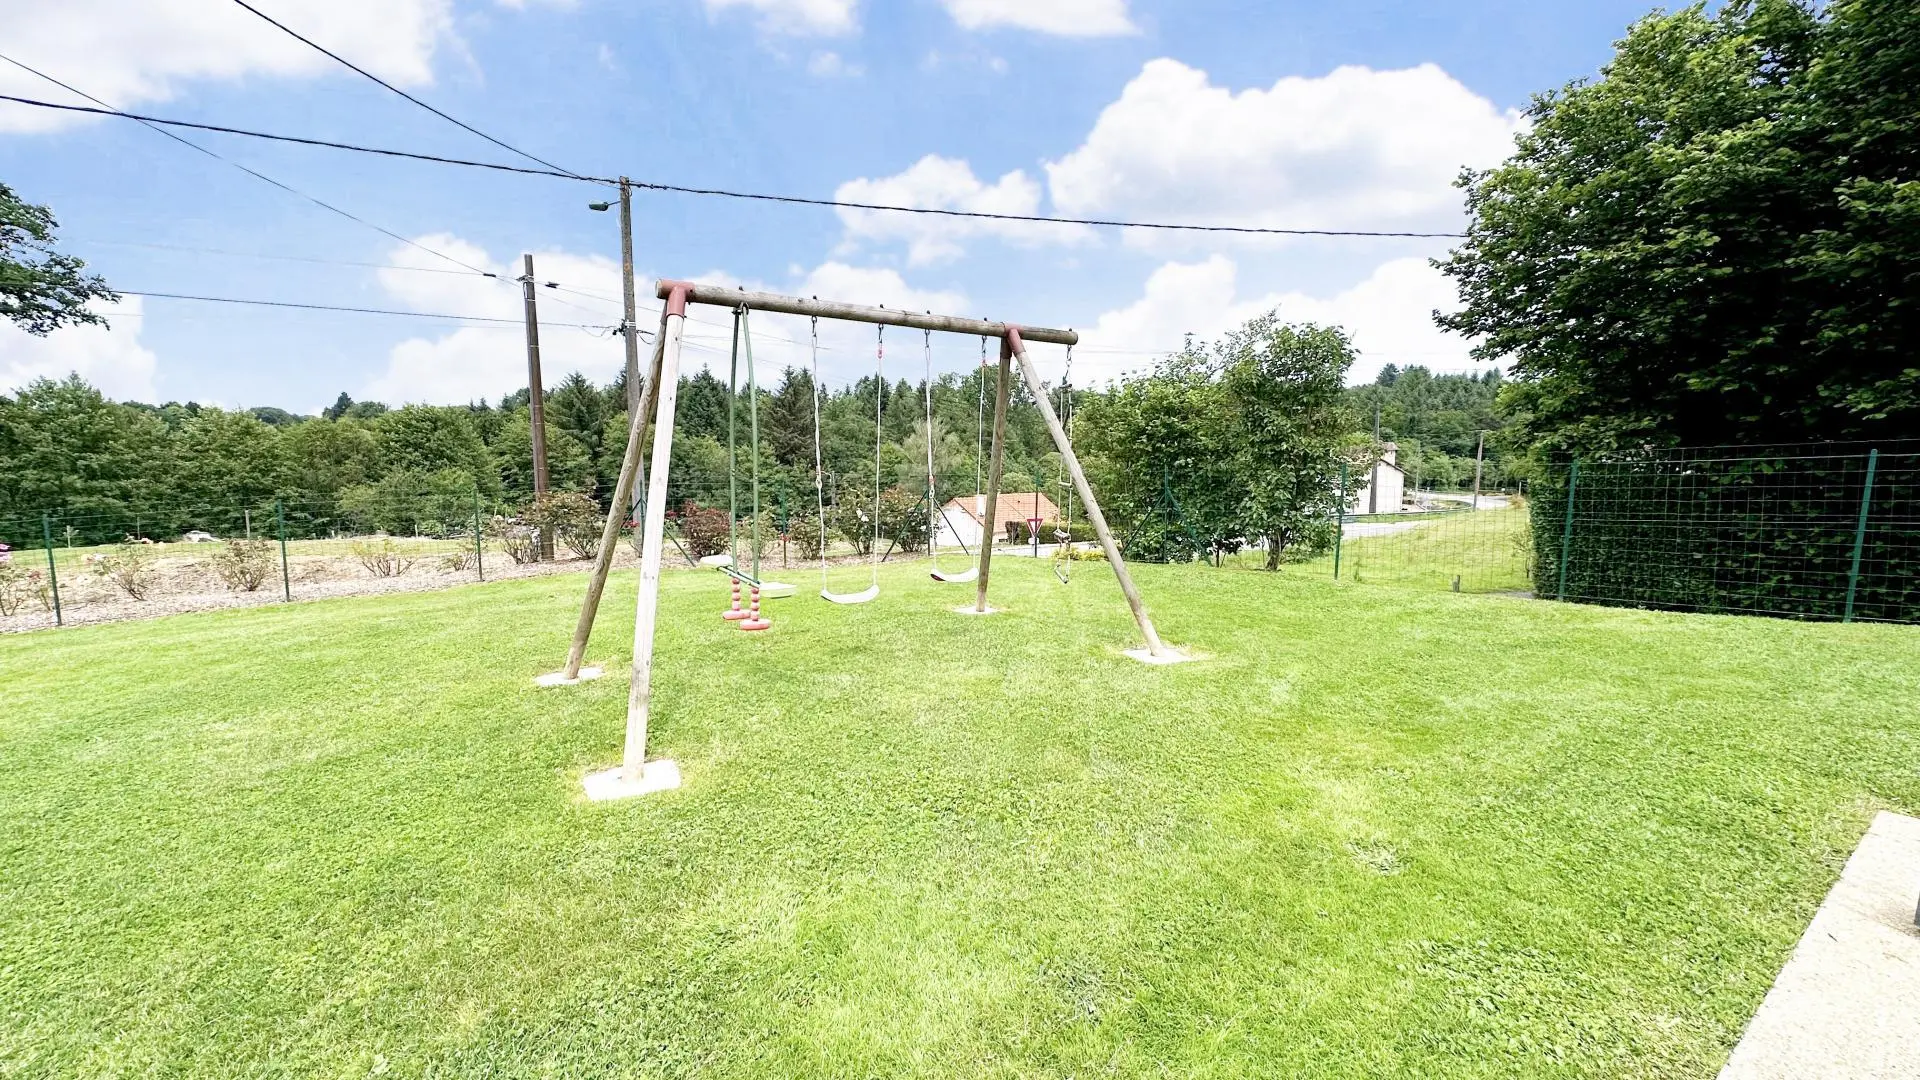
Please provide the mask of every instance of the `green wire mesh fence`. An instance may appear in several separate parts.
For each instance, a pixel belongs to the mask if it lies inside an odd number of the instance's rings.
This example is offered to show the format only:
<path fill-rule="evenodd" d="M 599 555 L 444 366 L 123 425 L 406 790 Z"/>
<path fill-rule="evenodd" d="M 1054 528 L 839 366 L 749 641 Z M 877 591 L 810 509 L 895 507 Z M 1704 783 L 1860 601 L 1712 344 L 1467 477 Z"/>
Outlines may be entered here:
<path fill-rule="evenodd" d="M 1745 447 L 1656 451 L 1564 463 L 1537 485 L 1531 524 L 1539 595 L 1579 602 L 1688 611 L 1777 616 L 1812 620 L 1920 622 L 1920 443 L 1880 446 Z"/>

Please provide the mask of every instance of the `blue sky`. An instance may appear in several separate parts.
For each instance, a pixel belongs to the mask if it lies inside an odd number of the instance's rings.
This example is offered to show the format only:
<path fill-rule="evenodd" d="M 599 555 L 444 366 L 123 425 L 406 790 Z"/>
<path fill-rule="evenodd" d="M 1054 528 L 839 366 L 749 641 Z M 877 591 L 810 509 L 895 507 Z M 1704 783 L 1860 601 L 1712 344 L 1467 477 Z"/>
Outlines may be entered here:
<path fill-rule="evenodd" d="M 1451 176 L 1502 157 L 1530 94 L 1595 72 L 1626 25 L 1647 10 L 1640 0 L 1313 3 L 1141 0 L 256 0 L 262 10 L 488 133 L 575 171 L 680 184 L 1023 213 L 1284 226 L 1451 232 L 1462 222 Z M 1263 308 L 1347 326 L 1363 353 L 1356 380 L 1389 362 L 1471 371 L 1465 345 L 1429 325 L 1451 290 L 1425 263 L 1444 240 L 1260 240 L 998 225 L 643 193 L 636 202 L 638 271 L 1081 329 L 1074 376 L 1083 384 L 1143 367 L 1189 332 L 1209 337 Z M 516 318 L 518 289 L 459 269 L 127 122 L 0 106 L 0 179 L 58 213 L 66 243 L 119 288 Z M 0 386 L 77 369 L 116 396 L 316 410 L 338 394 L 454 403 L 524 385 L 524 348 L 518 328 L 129 298 L 108 330 L 68 329 L 43 340 L 0 329 Z M 311 52 L 227 0 L 7 0 L 0 51 L 118 106 L 163 116 L 496 161 L 512 157 Z M 517 274 L 521 252 L 535 252 L 537 276 L 573 291 L 541 290 L 548 379 L 575 368 L 603 381 L 619 367 L 617 250 L 616 217 L 585 209 L 605 192 L 583 185 L 186 133 L 212 150 L 461 262 Z M 827 327 L 821 366 L 836 381 L 872 369 L 872 330 Z M 805 361 L 806 326 L 769 318 L 758 324 L 766 367 Z M 59 102 L 72 95 L 0 62 L 0 92 Z M 898 333 L 888 344 L 890 374 L 921 372 L 921 342 Z M 725 345 L 724 311 L 694 327 L 692 364 Z M 978 359 L 974 341 L 936 339 L 934 366 L 953 371 Z M 1041 365 L 1055 378 L 1065 355 L 1050 349 Z"/>

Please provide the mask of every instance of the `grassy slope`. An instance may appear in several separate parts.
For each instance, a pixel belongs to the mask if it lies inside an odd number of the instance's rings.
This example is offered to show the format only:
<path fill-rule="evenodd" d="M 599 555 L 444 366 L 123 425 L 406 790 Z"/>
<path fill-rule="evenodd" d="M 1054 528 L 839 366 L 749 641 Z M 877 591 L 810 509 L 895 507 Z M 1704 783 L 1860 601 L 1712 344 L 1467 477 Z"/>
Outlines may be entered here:
<path fill-rule="evenodd" d="M 578 776 L 618 757 L 625 681 L 536 693 L 527 678 L 556 664 L 582 583 L 574 576 L 395 597 L 255 609 L 0 640 L 0 1076 L 681 1075 L 1712 1076 L 1876 806 L 1920 809 L 1919 630 L 1639 613 L 1185 568 L 1139 570 L 1166 636 L 1212 654 L 1205 664 L 1150 670 L 1116 656 L 1130 631 L 1109 574 L 1093 565 L 1058 587 L 1042 564 L 996 563 L 997 620 L 947 615 L 969 590 L 891 570 L 880 602 L 857 609 L 783 600 L 771 635 L 746 636 L 721 623 L 719 578 L 673 575 L 664 602 L 654 746 L 686 769 L 682 792 L 603 807 L 578 801 Z M 625 657 L 632 575 L 621 575 L 592 655 Z"/>

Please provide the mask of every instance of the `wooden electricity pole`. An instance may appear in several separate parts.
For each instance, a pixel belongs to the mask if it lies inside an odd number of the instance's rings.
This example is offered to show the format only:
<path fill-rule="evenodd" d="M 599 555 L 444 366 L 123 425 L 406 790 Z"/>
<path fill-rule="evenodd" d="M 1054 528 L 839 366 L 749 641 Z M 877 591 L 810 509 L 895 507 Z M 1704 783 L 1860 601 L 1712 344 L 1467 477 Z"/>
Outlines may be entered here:
<path fill-rule="evenodd" d="M 541 374 L 533 256 L 528 253 L 523 255 L 524 274 L 522 278 L 528 370 L 529 401 L 533 475 L 533 488 L 536 502 L 548 491 L 548 470 L 544 424 L 544 397 Z M 552 540 L 547 530 L 541 529 L 538 542 L 540 557 L 549 560 L 553 557 Z"/>
<path fill-rule="evenodd" d="M 620 219 L 623 277 L 625 364 L 628 408 L 631 416 L 641 416 L 648 406 L 640 369 L 637 338 L 637 310 L 632 227 L 632 185 L 627 177 L 619 178 L 620 196 Z M 630 487 L 623 487 L 622 491 L 629 491 L 630 519 L 638 520 L 645 484 L 645 475 L 636 472 Z M 609 502 L 617 502 L 622 495 L 616 492 Z"/>

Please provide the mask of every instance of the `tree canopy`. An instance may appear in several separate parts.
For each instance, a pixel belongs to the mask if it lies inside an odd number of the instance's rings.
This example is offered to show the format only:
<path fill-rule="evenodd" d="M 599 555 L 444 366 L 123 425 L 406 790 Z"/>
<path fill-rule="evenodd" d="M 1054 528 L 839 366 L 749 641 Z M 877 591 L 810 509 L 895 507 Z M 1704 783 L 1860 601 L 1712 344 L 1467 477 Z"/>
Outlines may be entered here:
<path fill-rule="evenodd" d="M 1909 0 L 1834 0 L 1821 11 L 1801 0 L 1744 0 L 1709 16 L 1702 5 L 1650 16 L 1633 26 L 1600 77 L 1537 97 L 1515 156 L 1496 169 L 1463 177 L 1471 218 L 1468 239 L 1438 267 L 1457 280 L 1465 307 L 1440 324 L 1479 339 L 1478 355 L 1510 364 L 1504 403 L 1531 443 L 1543 450 L 1585 452 L 1642 444 L 1761 443 L 1920 435 L 1920 370 L 1913 349 L 1920 317 L 1920 8 Z"/>
<path fill-rule="evenodd" d="M 49 207 L 27 203 L 4 184 L 0 184 L 0 315 L 31 334 L 44 335 L 60 326 L 79 324 L 104 324 L 104 319 L 86 306 L 94 299 L 113 301 L 120 299 L 99 276 L 86 274 L 82 259 L 53 250 L 56 222 Z"/>

